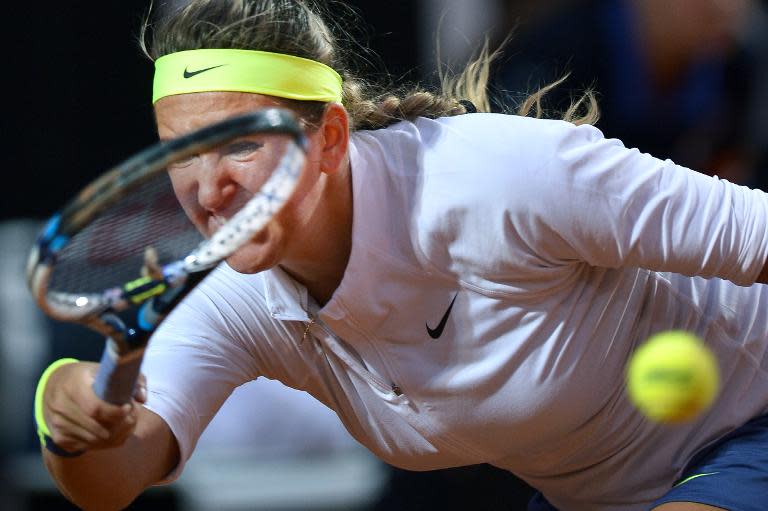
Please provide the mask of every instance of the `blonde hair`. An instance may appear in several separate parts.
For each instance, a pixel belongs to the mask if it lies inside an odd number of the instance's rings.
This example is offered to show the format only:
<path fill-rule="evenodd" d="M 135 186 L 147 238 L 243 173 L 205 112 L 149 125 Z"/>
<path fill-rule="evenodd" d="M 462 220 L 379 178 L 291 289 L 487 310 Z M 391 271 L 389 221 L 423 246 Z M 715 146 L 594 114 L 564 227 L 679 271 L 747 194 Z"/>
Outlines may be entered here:
<path fill-rule="evenodd" d="M 153 23 L 147 15 L 140 36 L 140 44 L 146 55 L 153 60 L 167 54 L 185 50 L 209 48 L 252 49 L 293 55 L 318 61 L 335 69 L 343 78 L 342 103 L 349 113 L 351 129 L 379 129 L 402 120 L 412 120 L 420 116 L 434 118 L 464 114 L 471 110 L 467 100 L 480 112 L 491 112 L 488 88 L 491 65 L 501 50 L 490 51 L 488 41 L 458 76 L 440 72 L 441 91 L 432 92 L 420 86 L 395 89 L 356 77 L 343 56 L 353 52 L 341 50 L 334 32 L 346 37 L 346 32 L 338 26 L 332 30 L 323 18 L 331 19 L 327 12 L 311 0 L 189 0 L 182 6 L 161 14 Z M 592 93 L 588 92 L 570 107 L 563 118 L 577 124 L 596 121 L 597 107 Z M 311 125 L 321 120 L 324 103 L 281 100 Z M 519 106 L 518 115 L 542 117 L 541 97 L 563 80 L 559 80 L 531 95 Z M 586 106 L 586 114 L 578 115 L 582 106 Z"/>

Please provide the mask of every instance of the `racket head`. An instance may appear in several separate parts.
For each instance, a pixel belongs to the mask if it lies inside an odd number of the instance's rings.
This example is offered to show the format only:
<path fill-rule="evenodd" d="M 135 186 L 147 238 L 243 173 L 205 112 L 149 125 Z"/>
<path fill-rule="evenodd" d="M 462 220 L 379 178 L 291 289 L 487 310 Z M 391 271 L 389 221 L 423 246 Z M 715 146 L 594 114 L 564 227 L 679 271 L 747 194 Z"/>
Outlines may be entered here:
<path fill-rule="evenodd" d="M 80 322 L 108 336 L 114 333 L 114 322 L 109 319 L 111 314 L 140 304 L 161 292 L 177 278 L 183 280 L 189 273 L 208 271 L 248 240 L 247 215 L 238 213 L 207 241 L 187 217 L 177 200 L 165 168 L 172 164 L 244 136 L 257 133 L 286 137 L 289 141 L 279 167 L 265 185 L 281 192 L 267 200 L 260 198 L 250 213 L 250 229 L 258 229 L 279 209 L 291 193 L 301 171 L 307 141 L 299 124 L 289 110 L 268 108 L 225 120 L 172 140 L 155 144 L 118 165 L 88 185 L 48 221 L 30 252 L 27 268 L 28 285 L 39 306 L 53 319 Z M 149 275 L 140 276 L 141 268 L 148 268 Z"/>

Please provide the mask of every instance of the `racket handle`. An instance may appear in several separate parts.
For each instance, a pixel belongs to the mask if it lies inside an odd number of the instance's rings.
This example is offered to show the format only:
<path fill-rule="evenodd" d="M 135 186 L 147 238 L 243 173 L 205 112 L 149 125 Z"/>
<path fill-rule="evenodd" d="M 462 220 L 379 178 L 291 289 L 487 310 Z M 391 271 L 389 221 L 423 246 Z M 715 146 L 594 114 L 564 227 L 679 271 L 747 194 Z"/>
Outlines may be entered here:
<path fill-rule="evenodd" d="M 121 356 L 118 353 L 114 342 L 110 338 L 105 346 L 93 387 L 95 394 L 101 399 L 107 402 L 120 405 L 129 402 L 133 395 L 144 352 L 143 348 L 135 350 Z"/>

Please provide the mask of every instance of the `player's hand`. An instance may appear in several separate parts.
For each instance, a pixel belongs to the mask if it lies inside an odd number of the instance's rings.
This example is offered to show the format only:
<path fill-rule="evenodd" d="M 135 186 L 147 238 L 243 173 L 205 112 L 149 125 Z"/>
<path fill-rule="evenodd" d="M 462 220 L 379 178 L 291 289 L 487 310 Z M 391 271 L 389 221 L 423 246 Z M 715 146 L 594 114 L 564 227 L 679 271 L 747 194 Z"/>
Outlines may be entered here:
<path fill-rule="evenodd" d="M 133 400 L 123 405 L 114 405 L 101 400 L 95 394 L 92 388 L 99 364 L 88 362 L 79 362 L 62 366 L 53 372 L 46 386 L 43 398 L 43 408 L 44 418 L 54 442 L 64 450 L 73 452 L 121 446 L 133 432 L 137 423 L 138 407 L 147 399 L 146 381 L 144 376 L 140 374 Z"/>

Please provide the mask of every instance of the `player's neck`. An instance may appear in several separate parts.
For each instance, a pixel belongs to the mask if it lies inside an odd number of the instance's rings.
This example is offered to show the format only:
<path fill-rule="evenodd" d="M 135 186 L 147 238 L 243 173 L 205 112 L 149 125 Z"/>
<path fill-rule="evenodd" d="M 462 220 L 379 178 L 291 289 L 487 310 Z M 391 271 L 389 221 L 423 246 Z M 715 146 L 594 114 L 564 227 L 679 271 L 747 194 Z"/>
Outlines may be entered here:
<path fill-rule="evenodd" d="M 316 209 L 310 220 L 303 228 L 303 234 L 291 252 L 292 256 L 281 262 L 281 267 L 299 282 L 306 286 L 311 296 L 321 305 L 327 303 L 340 284 L 350 257 L 352 238 L 352 216 L 353 218 L 351 174 L 348 162 L 336 173 L 325 178 L 325 182 L 316 197 Z"/>

